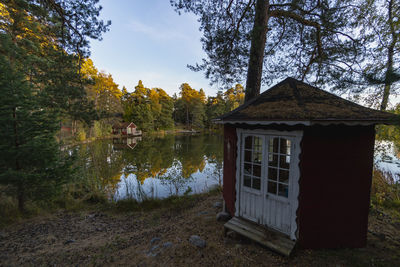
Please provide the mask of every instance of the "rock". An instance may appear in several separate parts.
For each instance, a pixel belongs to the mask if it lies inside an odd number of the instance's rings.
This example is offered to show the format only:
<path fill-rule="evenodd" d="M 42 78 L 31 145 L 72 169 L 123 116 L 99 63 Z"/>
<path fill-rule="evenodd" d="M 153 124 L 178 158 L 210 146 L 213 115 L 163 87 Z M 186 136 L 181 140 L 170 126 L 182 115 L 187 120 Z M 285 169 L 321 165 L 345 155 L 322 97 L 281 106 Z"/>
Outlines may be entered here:
<path fill-rule="evenodd" d="M 65 241 L 64 244 L 65 245 L 72 243 L 73 243 L 76 241 L 72 239 L 69 240 Z"/>
<path fill-rule="evenodd" d="M 218 208 L 222 208 L 222 202 L 220 201 L 218 201 L 214 203 L 213 207 Z"/>
<path fill-rule="evenodd" d="M 239 249 L 243 246 L 240 244 L 236 244 L 235 247 L 237 249 Z"/>
<path fill-rule="evenodd" d="M 157 237 L 155 237 L 151 239 L 150 244 L 152 245 L 161 241 L 161 238 Z"/>
<path fill-rule="evenodd" d="M 206 241 L 202 239 L 198 236 L 197 235 L 193 235 L 189 238 L 189 242 L 197 247 L 202 248 L 206 247 Z"/>
<path fill-rule="evenodd" d="M 221 211 L 223 212 L 219 212 L 216 217 L 217 221 L 224 221 L 224 222 L 228 221 L 231 217 L 229 213 L 225 212 Z"/>
<path fill-rule="evenodd" d="M 148 251 L 146 255 L 149 257 L 154 257 L 158 255 L 161 252 L 156 250 L 158 250 L 160 246 L 158 245 L 154 245 L 156 246 L 151 247 L 149 251 Z"/>
<path fill-rule="evenodd" d="M 158 245 L 154 245 L 156 246 L 151 247 L 149 251 L 152 252 L 153 252 L 159 248 L 161 246 Z"/>
<path fill-rule="evenodd" d="M 209 213 L 206 211 L 202 211 L 197 214 L 199 215 L 205 215 Z"/>
<path fill-rule="evenodd" d="M 165 248 L 169 248 L 173 246 L 173 243 L 171 242 L 166 242 L 162 244 L 162 247 Z"/>

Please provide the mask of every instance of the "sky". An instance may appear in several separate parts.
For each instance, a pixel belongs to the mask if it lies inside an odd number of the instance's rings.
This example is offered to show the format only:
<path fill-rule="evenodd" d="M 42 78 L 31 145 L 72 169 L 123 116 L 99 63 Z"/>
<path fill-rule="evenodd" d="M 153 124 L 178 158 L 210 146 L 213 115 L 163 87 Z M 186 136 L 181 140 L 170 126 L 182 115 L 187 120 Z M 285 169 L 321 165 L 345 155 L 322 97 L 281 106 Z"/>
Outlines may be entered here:
<path fill-rule="evenodd" d="M 100 4 L 103 8 L 100 17 L 106 21 L 111 19 L 112 23 L 109 31 L 103 34 L 103 41 L 91 41 L 91 58 L 97 68 L 111 74 L 121 90 L 123 85 L 131 92 L 138 83 L 138 80 L 142 80 L 145 87 L 151 88 L 158 87 L 163 89 L 169 94 L 178 93 L 180 84 L 187 82 L 193 88 L 198 90 L 202 87 L 207 95 L 215 95 L 218 90 L 217 86 L 211 87 L 202 72 L 193 72 L 187 68 L 187 64 L 194 64 L 206 56 L 202 49 L 200 39 L 202 35 L 199 29 L 200 24 L 193 14 L 186 14 L 178 15 L 170 5 L 169 0 L 100 0 Z"/>
<path fill-rule="evenodd" d="M 109 31 L 103 34 L 103 41 L 91 40 L 91 57 L 97 69 L 110 73 L 121 90 L 123 85 L 131 92 L 141 79 L 145 87 L 150 88 L 158 87 L 163 89 L 171 96 L 175 93 L 179 93 L 179 86 L 186 81 L 193 88 L 197 90 L 201 88 L 205 91 L 206 95 L 216 95 L 217 91 L 225 88 L 220 88 L 216 85 L 210 86 L 209 82 L 204 76 L 204 72 L 193 72 L 187 68 L 187 64 L 200 63 L 206 56 L 202 49 L 200 39 L 202 34 L 199 30 L 200 24 L 194 14 L 179 14 L 172 9 L 169 0 L 100 0 L 100 4 L 103 8 L 100 18 L 106 21 L 110 19 L 112 23 Z M 400 102 L 400 96 L 390 96 L 391 106 Z M 261 92 L 266 89 L 263 84 Z"/>

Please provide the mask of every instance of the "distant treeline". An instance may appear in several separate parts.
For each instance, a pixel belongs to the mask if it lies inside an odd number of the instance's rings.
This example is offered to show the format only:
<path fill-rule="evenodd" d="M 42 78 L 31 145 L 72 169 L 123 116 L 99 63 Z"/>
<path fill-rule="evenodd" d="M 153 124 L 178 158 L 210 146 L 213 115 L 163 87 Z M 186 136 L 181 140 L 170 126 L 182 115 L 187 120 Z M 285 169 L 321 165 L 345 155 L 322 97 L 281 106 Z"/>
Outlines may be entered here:
<path fill-rule="evenodd" d="M 203 89 L 196 90 L 187 83 L 180 84 L 180 92 L 171 96 L 166 93 L 162 88 L 146 88 L 140 79 L 133 90 L 128 90 L 125 86 L 120 90 L 110 74 L 97 71 L 91 59 L 86 59 L 82 67 L 82 74 L 90 81 L 86 87 L 87 100 L 93 103 L 97 116 L 93 125 L 86 125 L 81 122 L 77 127 L 77 122 L 72 122 L 72 130 L 74 134 L 77 133 L 79 138 L 84 139 L 84 135 L 98 136 L 104 134 L 109 133 L 111 125 L 116 122 L 121 120 L 134 122 L 141 130 L 148 132 L 162 130 L 169 130 L 174 129 L 176 125 L 180 125 L 190 129 L 200 129 L 213 127 L 211 120 L 218 116 L 234 109 L 244 102 L 244 89 L 242 85 L 238 84 L 224 92 L 220 91 L 214 96 L 206 96 Z"/>

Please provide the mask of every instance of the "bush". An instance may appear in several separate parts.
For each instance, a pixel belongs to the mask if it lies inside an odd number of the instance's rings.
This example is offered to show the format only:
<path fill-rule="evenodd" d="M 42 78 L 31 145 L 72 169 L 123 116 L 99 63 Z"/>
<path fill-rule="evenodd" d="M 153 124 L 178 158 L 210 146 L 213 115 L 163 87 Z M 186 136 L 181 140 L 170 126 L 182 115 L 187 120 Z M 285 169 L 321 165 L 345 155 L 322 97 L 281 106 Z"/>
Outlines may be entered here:
<path fill-rule="evenodd" d="M 371 191 L 371 200 L 373 204 L 387 207 L 388 208 L 400 208 L 400 184 L 398 179 L 396 180 L 392 173 L 388 172 L 375 168 L 374 167 L 373 175 Z"/>
<path fill-rule="evenodd" d="M 86 139 L 86 133 L 84 129 L 80 129 L 77 134 L 76 137 L 77 141 L 85 141 Z"/>

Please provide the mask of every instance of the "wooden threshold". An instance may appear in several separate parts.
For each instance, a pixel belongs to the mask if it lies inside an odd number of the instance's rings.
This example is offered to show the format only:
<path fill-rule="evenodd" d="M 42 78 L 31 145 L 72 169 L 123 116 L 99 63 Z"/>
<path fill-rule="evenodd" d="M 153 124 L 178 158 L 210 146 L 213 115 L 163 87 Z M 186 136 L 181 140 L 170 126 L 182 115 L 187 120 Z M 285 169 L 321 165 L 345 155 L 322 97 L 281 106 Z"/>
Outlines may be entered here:
<path fill-rule="evenodd" d="M 226 223 L 224 225 L 225 230 L 228 229 L 238 233 L 267 247 L 272 250 L 285 256 L 289 256 L 294 247 L 296 242 L 289 239 L 289 237 L 283 234 L 276 231 L 238 217 L 234 217 Z"/>

